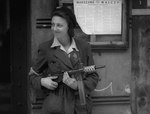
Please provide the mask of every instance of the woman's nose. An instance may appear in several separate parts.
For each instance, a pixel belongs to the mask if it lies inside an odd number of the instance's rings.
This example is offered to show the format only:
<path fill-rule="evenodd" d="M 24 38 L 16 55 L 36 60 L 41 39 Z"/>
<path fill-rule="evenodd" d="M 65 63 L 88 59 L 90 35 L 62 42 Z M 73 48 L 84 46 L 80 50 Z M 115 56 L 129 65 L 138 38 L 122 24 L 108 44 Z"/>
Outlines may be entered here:
<path fill-rule="evenodd" d="M 54 26 L 53 29 L 55 31 L 59 30 L 58 29 L 57 26 Z"/>

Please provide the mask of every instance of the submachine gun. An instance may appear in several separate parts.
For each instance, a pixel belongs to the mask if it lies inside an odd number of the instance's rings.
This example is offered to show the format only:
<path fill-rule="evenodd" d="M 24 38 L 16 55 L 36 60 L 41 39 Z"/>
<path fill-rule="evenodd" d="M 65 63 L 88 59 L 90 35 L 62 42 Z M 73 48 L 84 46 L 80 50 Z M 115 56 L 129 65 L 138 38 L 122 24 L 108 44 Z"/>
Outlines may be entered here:
<path fill-rule="evenodd" d="M 80 101 L 81 105 L 85 105 L 86 103 L 85 95 L 83 82 L 82 79 L 82 75 L 86 74 L 84 73 L 89 73 L 97 71 L 95 70 L 98 69 L 106 67 L 104 65 L 102 66 L 98 66 L 92 65 L 90 66 L 82 67 L 79 69 L 66 71 L 66 73 L 67 71 L 70 76 L 75 74 L 78 73 L 78 78 L 77 83 L 78 81 L 78 86 Z M 56 79 L 54 80 L 59 83 L 60 82 L 62 81 L 63 76 L 62 76 L 64 72 L 60 73 L 62 74 L 56 74 L 54 75 L 59 77 Z"/>

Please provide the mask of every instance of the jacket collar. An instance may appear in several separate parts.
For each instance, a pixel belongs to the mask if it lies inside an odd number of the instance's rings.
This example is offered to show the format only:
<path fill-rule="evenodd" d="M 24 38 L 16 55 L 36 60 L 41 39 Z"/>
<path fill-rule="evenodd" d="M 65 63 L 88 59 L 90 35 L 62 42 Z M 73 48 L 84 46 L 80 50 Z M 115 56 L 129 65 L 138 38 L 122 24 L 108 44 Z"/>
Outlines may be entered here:
<path fill-rule="evenodd" d="M 70 68 L 73 69 L 73 65 L 72 65 L 67 53 L 65 52 L 63 51 L 65 50 L 60 49 L 61 44 L 60 46 L 59 42 L 57 45 L 57 42 L 58 40 L 54 38 L 51 46 L 52 50 L 54 47 L 56 50 L 54 52 L 55 57 L 59 58 L 63 63 L 64 64 Z M 83 44 L 79 43 L 81 42 L 76 39 L 73 39 L 73 41 L 76 47 L 75 47 L 77 52 L 78 51 L 79 51 L 79 55 L 81 59 L 82 58 L 82 54 L 81 49 L 82 51 L 81 45 Z"/>
<path fill-rule="evenodd" d="M 52 44 L 51 47 L 52 48 L 57 47 L 61 47 L 59 48 L 68 54 L 70 53 L 75 49 L 77 51 L 79 51 L 76 45 L 76 43 L 74 39 L 75 38 L 71 38 L 73 39 L 71 44 L 68 50 L 66 51 L 62 45 L 57 39 L 55 36 Z"/>

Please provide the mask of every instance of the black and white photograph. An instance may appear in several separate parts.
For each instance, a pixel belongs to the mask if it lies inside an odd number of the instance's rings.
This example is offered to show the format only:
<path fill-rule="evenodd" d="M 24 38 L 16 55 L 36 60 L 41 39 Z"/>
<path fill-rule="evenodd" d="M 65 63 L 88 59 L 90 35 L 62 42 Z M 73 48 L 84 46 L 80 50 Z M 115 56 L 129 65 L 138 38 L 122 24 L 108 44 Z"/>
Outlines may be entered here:
<path fill-rule="evenodd" d="M 150 0 L 0 0 L 0 114 L 150 114 Z"/>

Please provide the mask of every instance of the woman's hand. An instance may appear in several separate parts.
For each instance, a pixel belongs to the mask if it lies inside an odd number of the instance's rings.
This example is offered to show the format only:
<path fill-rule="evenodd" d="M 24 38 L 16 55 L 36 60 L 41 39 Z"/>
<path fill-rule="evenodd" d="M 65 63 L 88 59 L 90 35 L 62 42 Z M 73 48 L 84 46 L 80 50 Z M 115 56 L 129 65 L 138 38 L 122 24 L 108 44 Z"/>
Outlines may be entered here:
<path fill-rule="evenodd" d="M 63 83 L 64 83 L 70 87 L 75 90 L 77 90 L 78 86 L 77 82 L 75 78 L 70 78 L 69 74 L 66 72 L 64 72 L 63 77 Z"/>
<path fill-rule="evenodd" d="M 48 76 L 50 77 L 41 78 L 41 85 L 47 88 L 47 89 L 54 90 L 57 88 L 58 84 L 58 83 L 52 80 L 57 78 L 57 76 Z"/>

